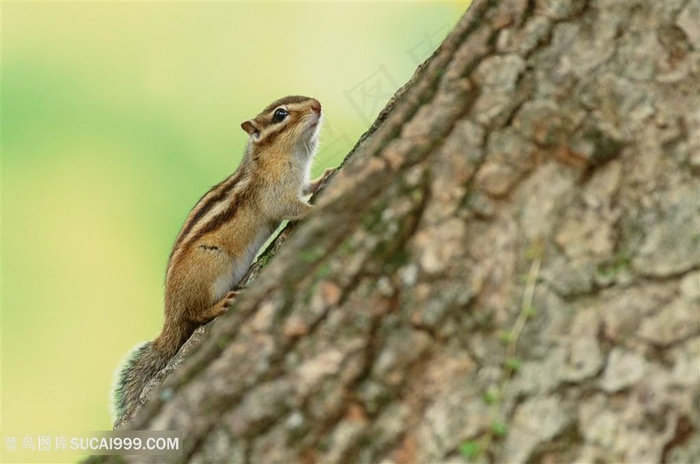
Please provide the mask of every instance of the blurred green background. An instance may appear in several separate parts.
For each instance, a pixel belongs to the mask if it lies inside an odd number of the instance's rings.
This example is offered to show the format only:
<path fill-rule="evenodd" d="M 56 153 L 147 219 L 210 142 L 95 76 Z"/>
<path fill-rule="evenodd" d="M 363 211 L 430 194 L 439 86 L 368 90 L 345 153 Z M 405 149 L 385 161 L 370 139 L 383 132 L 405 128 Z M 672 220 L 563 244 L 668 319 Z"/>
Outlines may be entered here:
<path fill-rule="evenodd" d="M 447 35 L 467 7 L 462 3 L 363 3 L 359 4 L 279 3 L 2 3 L 2 429 L 37 433 L 50 430 L 96 430 L 112 428 L 108 405 L 113 373 L 123 357 L 138 342 L 155 338 L 161 326 L 164 270 L 172 243 L 187 213 L 201 195 L 236 168 L 246 140 L 239 123 L 257 114 L 269 101 L 291 93 L 314 96 L 322 102 L 326 117 L 315 174 L 339 162 L 392 94 Z"/>

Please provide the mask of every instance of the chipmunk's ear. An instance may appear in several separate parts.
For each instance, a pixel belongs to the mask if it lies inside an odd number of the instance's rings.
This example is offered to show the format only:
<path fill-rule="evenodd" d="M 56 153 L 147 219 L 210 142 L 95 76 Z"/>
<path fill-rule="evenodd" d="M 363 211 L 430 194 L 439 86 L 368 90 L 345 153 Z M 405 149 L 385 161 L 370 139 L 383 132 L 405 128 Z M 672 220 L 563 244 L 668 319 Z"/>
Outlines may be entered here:
<path fill-rule="evenodd" d="M 245 131 L 250 135 L 256 137 L 254 138 L 258 138 L 260 133 L 259 129 L 256 127 L 252 120 L 248 120 L 241 123 L 241 128 Z"/>

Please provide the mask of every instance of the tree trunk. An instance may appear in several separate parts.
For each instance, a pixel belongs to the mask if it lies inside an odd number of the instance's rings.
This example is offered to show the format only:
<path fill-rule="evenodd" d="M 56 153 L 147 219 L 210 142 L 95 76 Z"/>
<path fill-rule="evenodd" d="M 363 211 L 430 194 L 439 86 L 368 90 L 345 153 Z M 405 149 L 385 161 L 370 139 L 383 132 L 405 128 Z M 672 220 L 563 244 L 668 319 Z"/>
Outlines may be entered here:
<path fill-rule="evenodd" d="M 277 242 L 262 262 L 275 255 L 229 313 L 199 331 L 151 387 L 149 402 L 121 428 L 181 431 L 186 438 L 182 462 L 320 463 L 553 462 L 700 462 L 700 117 L 700 9 L 697 0 L 633 1 L 475 0 L 454 31 L 392 100 L 320 196 L 314 214 Z"/>

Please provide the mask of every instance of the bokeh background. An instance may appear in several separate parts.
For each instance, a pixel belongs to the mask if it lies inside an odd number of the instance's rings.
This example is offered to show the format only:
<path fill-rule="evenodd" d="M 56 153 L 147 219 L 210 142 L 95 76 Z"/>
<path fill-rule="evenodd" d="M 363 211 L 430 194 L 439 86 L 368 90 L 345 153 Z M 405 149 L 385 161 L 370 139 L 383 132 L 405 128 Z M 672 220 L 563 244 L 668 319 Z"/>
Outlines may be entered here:
<path fill-rule="evenodd" d="M 164 269 L 172 243 L 187 213 L 201 195 L 235 169 L 243 150 L 246 135 L 238 125 L 276 98 L 289 94 L 315 95 L 322 103 L 326 117 L 315 174 L 339 163 L 394 91 L 408 80 L 419 63 L 429 56 L 466 10 L 467 3 L 361 3 L 357 4 L 281 3 L 2 3 L 2 429 L 30 432 L 110 429 L 109 394 L 115 368 L 136 343 L 156 337 L 161 325 Z"/>

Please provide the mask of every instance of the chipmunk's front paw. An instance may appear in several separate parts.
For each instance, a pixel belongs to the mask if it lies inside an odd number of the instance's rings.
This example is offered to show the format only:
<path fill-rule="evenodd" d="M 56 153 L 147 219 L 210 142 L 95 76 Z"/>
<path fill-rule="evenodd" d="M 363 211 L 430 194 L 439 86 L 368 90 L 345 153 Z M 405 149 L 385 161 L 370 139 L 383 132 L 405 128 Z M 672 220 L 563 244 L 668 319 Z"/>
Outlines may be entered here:
<path fill-rule="evenodd" d="M 321 186 L 326 182 L 328 178 L 334 174 L 337 169 L 335 168 L 327 168 L 321 176 L 310 183 L 305 192 L 307 194 L 315 194 Z"/>
<path fill-rule="evenodd" d="M 337 168 L 326 168 L 324 172 L 319 179 L 319 186 L 322 184 L 337 171 Z"/>

